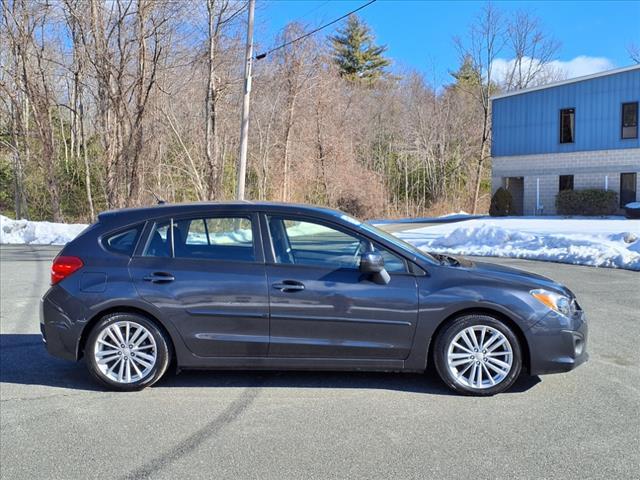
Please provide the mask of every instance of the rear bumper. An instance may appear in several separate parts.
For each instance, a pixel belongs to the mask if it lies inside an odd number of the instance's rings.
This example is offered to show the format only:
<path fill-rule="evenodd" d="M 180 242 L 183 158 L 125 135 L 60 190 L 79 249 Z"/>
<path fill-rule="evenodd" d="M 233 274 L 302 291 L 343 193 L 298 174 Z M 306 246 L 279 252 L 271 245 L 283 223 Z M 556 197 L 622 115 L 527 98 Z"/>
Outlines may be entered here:
<path fill-rule="evenodd" d="M 589 357 L 587 350 L 588 328 L 584 312 L 580 311 L 571 320 L 554 312 L 548 315 L 529 330 L 527 334 L 530 351 L 530 374 L 535 375 L 566 372 L 574 369 L 587 361 Z"/>
<path fill-rule="evenodd" d="M 78 358 L 77 348 L 79 335 L 77 323 L 74 323 L 58 305 L 51 300 L 50 290 L 40 301 L 40 331 L 47 350 L 51 355 L 68 360 L 76 361 Z"/>

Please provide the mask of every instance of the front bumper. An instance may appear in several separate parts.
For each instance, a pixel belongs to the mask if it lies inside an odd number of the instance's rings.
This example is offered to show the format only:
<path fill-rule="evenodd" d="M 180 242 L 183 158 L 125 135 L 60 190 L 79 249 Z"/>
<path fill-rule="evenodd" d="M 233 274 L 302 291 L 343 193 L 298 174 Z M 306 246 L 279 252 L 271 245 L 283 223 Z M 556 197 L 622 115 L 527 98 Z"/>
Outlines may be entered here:
<path fill-rule="evenodd" d="M 569 371 L 586 362 L 589 358 L 587 350 L 588 326 L 584 312 L 580 310 L 570 319 L 555 312 L 551 312 L 527 331 L 526 334 L 530 350 L 530 374 L 536 375 L 565 372 Z"/>

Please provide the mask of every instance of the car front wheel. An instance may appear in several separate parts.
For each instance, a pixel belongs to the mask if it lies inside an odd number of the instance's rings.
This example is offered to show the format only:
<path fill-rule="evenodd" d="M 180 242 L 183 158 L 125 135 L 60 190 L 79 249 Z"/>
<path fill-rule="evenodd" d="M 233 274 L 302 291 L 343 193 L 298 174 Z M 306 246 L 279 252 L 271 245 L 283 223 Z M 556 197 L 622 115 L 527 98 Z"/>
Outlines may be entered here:
<path fill-rule="evenodd" d="M 491 316 L 473 314 L 457 318 L 443 330 L 436 340 L 434 354 L 435 365 L 440 377 L 453 390 L 468 395 L 487 396 L 502 392 L 511 387 L 521 373 L 522 359 L 521 349 L 516 335 L 506 324 Z"/>
<path fill-rule="evenodd" d="M 114 313 L 106 316 L 97 323 L 89 335 L 85 349 L 85 354 L 88 367 L 93 376 L 109 388 L 122 391 L 139 390 L 153 384 L 160 379 L 165 372 L 169 364 L 169 352 L 168 341 L 160 329 L 150 320 L 140 315 L 128 313 Z"/>

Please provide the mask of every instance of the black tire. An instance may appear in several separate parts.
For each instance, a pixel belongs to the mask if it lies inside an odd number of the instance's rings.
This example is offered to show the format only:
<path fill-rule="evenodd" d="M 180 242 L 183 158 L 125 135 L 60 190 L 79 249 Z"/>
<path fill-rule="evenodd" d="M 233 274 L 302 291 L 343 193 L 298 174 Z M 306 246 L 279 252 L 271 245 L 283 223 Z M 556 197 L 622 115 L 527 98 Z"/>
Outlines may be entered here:
<path fill-rule="evenodd" d="M 436 339 L 434 346 L 433 357 L 437 372 L 444 383 L 451 389 L 464 395 L 483 396 L 491 396 L 509 389 L 520 375 L 522 368 L 522 351 L 517 336 L 506 324 L 498 319 L 488 315 L 475 314 L 461 316 L 455 319 L 442 330 Z M 482 388 L 473 388 L 464 384 L 450 371 L 448 363 L 448 350 L 451 343 L 458 334 L 467 328 L 474 326 L 485 326 L 497 330 L 505 336 L 511 346 L 512 354 L 512 362 L 510 370 L 500 382 L 493 386 Z"/>
<path fill-rule="evenodd" d="M 170 341 L 156 323 L 144 316 L 138 314 L 122 312 L 109 314 L 102 318 L 92 329 L 85 345 L 84 354 L 89 371 L 96 380 L 110 389 L 118 391 L 135 391 L 143 389 L 156 383 L 165 373 L 170 363 L 171 357 Z M 155 343 L 156 362 L 146 375 L 137 381 L 129 383 L 120 383 L 109 378 L 99 368 L 94 353 L 99 336 L 102 331 L 113 324 L 122 321 L 131 322 L 143 326 L 151 335 Z"/>

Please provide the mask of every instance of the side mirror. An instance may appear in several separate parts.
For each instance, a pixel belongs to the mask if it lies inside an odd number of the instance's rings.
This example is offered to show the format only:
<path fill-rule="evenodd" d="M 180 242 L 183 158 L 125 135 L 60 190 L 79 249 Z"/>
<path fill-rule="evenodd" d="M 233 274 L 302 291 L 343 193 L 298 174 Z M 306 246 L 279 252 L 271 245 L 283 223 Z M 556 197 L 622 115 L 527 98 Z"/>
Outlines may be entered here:
<path fill-rule="evenodd" d="M 360 262 L 360 272 L 367 274 L 374 274 L 379 273 L 384 270 L 384 260 L 382 256 L 379 252 L 372 251 L 361 254 Z"/>
<path fill-rule="evenodd" d="M 384 266 L 384 260 L 381 254 L 373 250 L 362 254 L 360 261 L 360 270 L 363 274 L 371 276 L 371 280 L 379 284 L 388 284 L 390 281 L 390 277 Z"/>

